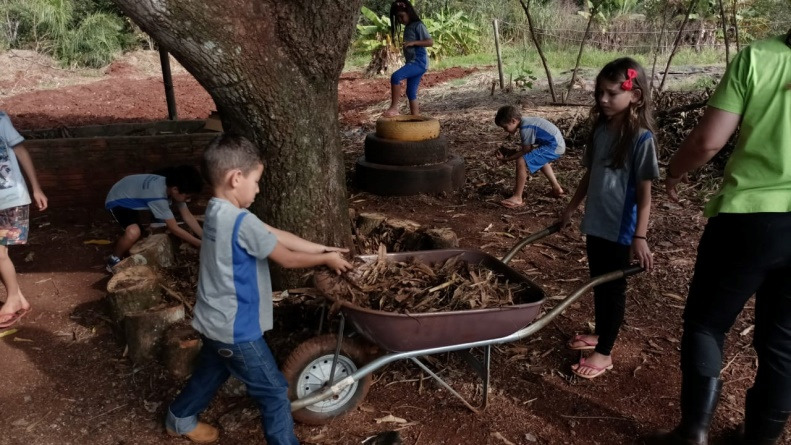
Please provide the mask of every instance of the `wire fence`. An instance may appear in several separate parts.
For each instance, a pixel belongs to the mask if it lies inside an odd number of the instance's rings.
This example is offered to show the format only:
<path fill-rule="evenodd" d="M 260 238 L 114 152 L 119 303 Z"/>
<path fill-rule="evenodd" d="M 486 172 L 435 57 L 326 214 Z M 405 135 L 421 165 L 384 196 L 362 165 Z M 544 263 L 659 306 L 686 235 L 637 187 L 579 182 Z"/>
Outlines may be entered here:
<path fill-rule="evenodd" d="M 650 52 L 658 47 L 661 52 L 669 52 L 672 48 L 678 32 L 677 28 L 668 27 L 664 30 L 653 28 L 657 24 L 635 21 L 628 21 L 609 25 L 606 29 L 592 29 L 589 36 L 585 39 L 585 30 L 572 28 L 534 28 L 536 37 L 542 45 L 558 47 L 577 47 L 585 40 L 585 44 L 601 50 L 614 50 L 627 49 L 638 52 Z M 715 22 L 701 22 L 690 22 L 681 35 L 679 47 L 688 47 L 701 51 L 707 48 L 720 49 L 725 47 L 721 26 Z M 744 44 L 745 37 L 749 39 L 757 34 L 766 34 L 771 35 L 786 31 L 789 25 L 785 22 L 740 23 L 740 43 Z M 736 29 L 732 27 L 728 29 L 729 45 L 735 47 Z M 526 28 L 528 24 L 504 22 L 503 25 L 516 29 Z"/>

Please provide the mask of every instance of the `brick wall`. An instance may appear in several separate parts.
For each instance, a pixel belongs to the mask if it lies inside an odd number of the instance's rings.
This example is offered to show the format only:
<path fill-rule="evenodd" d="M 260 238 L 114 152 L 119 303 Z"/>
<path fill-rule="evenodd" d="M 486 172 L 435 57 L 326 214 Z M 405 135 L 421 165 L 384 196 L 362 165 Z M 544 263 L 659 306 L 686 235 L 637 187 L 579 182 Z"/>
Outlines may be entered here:
<path fill-rule="evenodd" d="M 47 196 L 52 207 L 103 207 L 107 192 L 115 182 L 127 175 L 147 172 L 170 165 L 189 164 L 198 167 L 203 150 L 218 133 L 203 130 L 204 121 L 164 121 L 145 124 L 123 124 L 23 132 L 26 139 L 25 144 L 33 159 L 41 186 Z"/>

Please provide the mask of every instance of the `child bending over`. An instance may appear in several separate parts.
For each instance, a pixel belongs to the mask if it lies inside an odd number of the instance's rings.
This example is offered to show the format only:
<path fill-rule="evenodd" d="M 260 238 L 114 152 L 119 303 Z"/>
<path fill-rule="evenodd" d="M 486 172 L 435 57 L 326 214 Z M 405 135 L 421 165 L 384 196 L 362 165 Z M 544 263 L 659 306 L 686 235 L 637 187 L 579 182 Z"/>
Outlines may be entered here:
<path fill-rule="evenodd" d="M 118 239 L 114 252 L 108 259 L 106 266 L 107 271 L 113 274 L 113 268 L 129 250 L 141 237 L 140 210 L 149 210 L 158 220 L 163 220 L 170 232 L 181 239 L 196 247 L 201 245 L 202 228 L 190 211 L 187 205 L 192 196 L 200 192 L 203 186 L 203 180 L 195 167 L 183 165 L 176 167 L 169 167 L 159 170 L 153 174 L 141 174 L 126 176 L 112 187 L 106 199 L 105 207 L 124 230 L 124 234 Z M 174 201 L 184 222 L 198 237 L 194 236 L 179 226 L 171 209 L 171 200 Z"/>
<path fill-rule="evenodd" d="M 516 208 L 525 205 L 522 198 L 528 170 L 531 175 L 540 170 L 549 180 L 551 188 L 550 195 L 558 198 L 563 195 L 564 191 L 556 179 L 550 163 L 565 153 L 565 141 L 559 129 L 549 121 L 538 117 L 522 117 L 521 112 L 515 106 L 503 106 L 497 112 L 495 118 L 495 124 L 510 134 L 514 134 L 519 130 L 520 140 L 520 149 L 510 154 L 507 150 L 499 150 L 494 154 L 500 162 L 516 161 L 516 179 L 513 196 L 501 201 L 501 205 L 508 208 Z"/>

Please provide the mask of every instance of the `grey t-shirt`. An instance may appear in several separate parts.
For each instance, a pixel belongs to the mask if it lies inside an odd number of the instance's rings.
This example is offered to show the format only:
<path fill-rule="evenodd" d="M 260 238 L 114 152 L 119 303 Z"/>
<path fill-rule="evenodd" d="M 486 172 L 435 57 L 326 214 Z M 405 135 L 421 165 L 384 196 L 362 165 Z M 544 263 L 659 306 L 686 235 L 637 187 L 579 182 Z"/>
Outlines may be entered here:
<path fill-rule="evenodd" d="M 420 21 L 413 21 L 405 26 L 403 34 L 403 41 L 405 42 L 425 40 L 431 38 L 425 25 Z M 427 48 L 420 46 L 411 46 L 403 49 L 404 57 L 406 63 L 414 62 L 423 63 L 427 68 L 428 64 Z"/>
<path fill-rule="evenodd" d="M 631 245 L 636 225 L 637 213 L 636 190 L 641 181 L 659 178 L 655 141 L 652 133 L 644 128 L 639 133 L 624 167 L 615 169 L 611 168 L 612 156 L 618 137 L 617 133 L 608 129 L 603 125 L 595 129 L 593 145 L 584 152 L 582 164 L 590 170 L 590 176 L 585 211 L 580 230 L 585 234 L 595 236 L 624 245 Z"/>
<path fill-rule="evenodd" d="M 170 200 L 168 196 L 166 180 L 164 176 L 149 174 L 138 174 L 124 177 L 113 186 L 107 196 L 105 203 L 107 209 L 119 207 L 135 210 L 150 210 L 157 219 L 164 220 L 175 218 L 170 208 Z M 180 208 L 187 205 L 183 202 L 179 202 L 176 206 Z"/>
<path fill-rule="evenodd" d="M 267 257 L 275 248 L 278 239 L 266 227 L 263 222 L 248 210 L 239 208 L 228 201 L 215 197 L 210 200 L 206 209 L 201 248 L 197 298 L 192 325 L 201 334 L 216 341 L 231 344 L 253 341 L 260 338 L 265 331 L 272 329 L 272 289 Z"/>

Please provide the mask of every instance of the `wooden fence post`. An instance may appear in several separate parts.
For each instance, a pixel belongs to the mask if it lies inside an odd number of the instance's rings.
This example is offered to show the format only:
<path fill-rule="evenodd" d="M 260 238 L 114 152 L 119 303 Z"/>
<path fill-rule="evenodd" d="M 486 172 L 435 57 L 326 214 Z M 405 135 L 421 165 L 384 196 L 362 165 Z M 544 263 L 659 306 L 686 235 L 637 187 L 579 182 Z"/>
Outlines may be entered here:
<path fill-rule="evenodd" d="M 498 20 L 494 18 L 493 22 L 494 34 L 498 67 L 500 89 L 502 90 L 504 87 L 504 78 L 502 64 L 502 59 L 500 46 L 499 41 L 499 37 Z"/>

